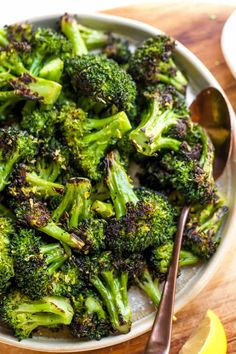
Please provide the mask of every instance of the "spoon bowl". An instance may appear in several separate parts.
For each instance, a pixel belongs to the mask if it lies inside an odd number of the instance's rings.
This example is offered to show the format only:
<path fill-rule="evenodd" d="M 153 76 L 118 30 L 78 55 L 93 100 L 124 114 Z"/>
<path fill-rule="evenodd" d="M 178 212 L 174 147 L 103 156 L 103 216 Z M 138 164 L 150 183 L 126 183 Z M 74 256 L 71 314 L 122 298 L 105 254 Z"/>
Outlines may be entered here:
<path fill-rule="evenodd" d="M 213 87 L 209 87 L 200 92 L 191 104 L 189 108 L 191 112 L 193 121 L 199 124 L 205 129 L 213 144 L 215 149 L 215 156 L 213 170 L 213 175 L 215 180 L 221 176 L 228 161 L 229 160 L 232 148 L 232 141 L 231 137 L 232 133 L 231 124 L 231 115 L 227 100 L 219 90 Z"/>

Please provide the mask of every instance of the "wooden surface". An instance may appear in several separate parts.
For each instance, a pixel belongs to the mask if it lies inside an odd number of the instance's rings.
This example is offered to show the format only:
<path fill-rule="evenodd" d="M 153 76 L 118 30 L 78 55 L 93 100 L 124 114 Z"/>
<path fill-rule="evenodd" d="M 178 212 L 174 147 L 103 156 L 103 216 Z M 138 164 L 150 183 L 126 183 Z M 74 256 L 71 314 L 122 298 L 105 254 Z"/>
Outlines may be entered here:
<path fill-rule="evenodd" d="M 233 78 L 224 61 L 220 48 L 220 37 L 222 28 L 225 21 L 232 11 L 236 8 L 236 4 L 234 6 L 215 4 L 187 4 L 187 2 L 178 4 L 148 4 L 110 10 L 106 13 L 114 14 L 139 20 L 158 27 L 173 36 L 180 41 L 201 59 L 210 70 L 223 87 L 231 102 L 236 111 L 236 82 Z M 218 273 L 201 293 L 181 311 L 177 315 L 178 321 L 174 324 L 171 354 L 177 354 L 182 345 L 204 315 L 207 309 L 210 308 L 218 314 L 224 325 L 227 333 L 228 343 L 228 354 L 236 354 L 236 348 L 236 241 Z M 103 349 L 86 353 L 90 354 L 142 354 L 147 340 L 147 335 L 143 335 L 133 340 L 111 348 Z M 0 344 L 0 354 L 33 354 L 33 351 L 19 349 Z M 235 40 L 236 34 L 232 34 L 232 40 Z"/>

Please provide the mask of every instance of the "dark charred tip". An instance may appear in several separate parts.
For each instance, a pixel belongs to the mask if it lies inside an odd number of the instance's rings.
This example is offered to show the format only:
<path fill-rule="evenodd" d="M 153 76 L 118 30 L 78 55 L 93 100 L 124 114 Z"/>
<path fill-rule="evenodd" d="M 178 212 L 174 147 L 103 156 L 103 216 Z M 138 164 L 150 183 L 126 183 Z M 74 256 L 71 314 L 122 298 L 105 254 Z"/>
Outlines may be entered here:
<path fill-rule="evenodd" d="M 61 17 L 60 21 L 62 22 L 63 21 L 69 23 L 71 23 L 76 22 L 77 24 L 77 21 L 75 17 L 75 15 L 70 14 L 66 13 Z"/>

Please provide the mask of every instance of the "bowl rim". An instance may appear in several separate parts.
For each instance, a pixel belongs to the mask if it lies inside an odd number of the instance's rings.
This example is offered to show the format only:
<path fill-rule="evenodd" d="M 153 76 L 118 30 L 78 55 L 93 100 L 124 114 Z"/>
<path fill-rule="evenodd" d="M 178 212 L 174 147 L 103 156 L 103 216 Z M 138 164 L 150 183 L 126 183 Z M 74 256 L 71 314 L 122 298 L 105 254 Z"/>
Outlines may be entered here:
<path fill-rule="evenodd" d="M 33 338 L 19 342 L 14 338 L 0 333 L 0 342 L 5 344 L 24 349 L 30 349 L 36 351 L 64 353 L 69 352 L 80 352 L 98 349 L 119 344 L 137 337 L 145 333 L 151 329 L 155 314 L 153 313 L 137 321 L 133 324 L 132 329 L 128 334 L 108 337 L 99 341 L 93 341 L 83 342 L 73 341 L 67 343 L 57 338 L 50 338 L 50 343 L 47 343 L 47 337 L 40 338 L 40 342 Z M 189 302 L 203 289 L 216 273 L 225 257 L 232 241 L 234 238 L 234 230 L 233 223 L 228 226 L 227 239 L 224 237 L 219 248 L 221 252 L 217 252 L 208 263 L 202 274 L 198 275 L 198 283 L 194 285 L 189 289 L 184 289 L 184 294 L 177 297 L 175 304 L 175 313 L 181 309 Z M 144 32 L 148 35 L 153 36 L 164 32 L 151 25 L 136 20 L 108 14 L 96 13 L 91 14 L 87 13 L 77 13 L 76 15 L 79 19 L 86 20 L 98 20 L 107 23 L 111 23 L 129 27 L 135 30 Z M 189 62 L 191 62 L 194 66 L 201 74 L 213 86 L 220 90 L 228 102 L 228 100 L 223 90 L 215 78 L 201 61 L 188 49 L 177 40 L 176 52 Z M 28 21 L 33 23 L 46 20 L 53 21 L 59 18 L 61 14 L 52 14 L 44 16 L 38 16 L 18 21 L 21 22 Z M 232 133 L 234 142 L 230 162 L 236 169 L 236 140 L 235 123 L 233 119 L 232 126 Z M 233 204 L 231 208 L 231 220 L 236 214 L 236 205 Z M 230 112 L 234 117 L 234 110 L 229 102 Z"/>

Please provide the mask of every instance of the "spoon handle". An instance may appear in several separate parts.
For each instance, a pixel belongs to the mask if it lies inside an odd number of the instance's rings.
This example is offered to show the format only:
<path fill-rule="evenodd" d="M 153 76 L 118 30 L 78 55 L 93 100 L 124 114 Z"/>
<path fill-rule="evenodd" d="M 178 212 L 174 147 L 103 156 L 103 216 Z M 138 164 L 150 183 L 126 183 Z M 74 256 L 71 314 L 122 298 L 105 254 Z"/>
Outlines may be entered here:
<path fill-rule="evenodd" d="M 179 253 L 181 248 L 183 233 L 187 219 L 190 207 L 188 206 L 184 206 L 179 219 L 177 232 L 176 234 L 173 252 L 168 274 L 163 290 L 161 299 L 159 307 L 156 315 L 151 333 L 145 350 L 145 354 L 169 354 L 171 340 L 172 326 L 172 321 L 174 306 L 175 293 L 176 281 L 178 270 Z"/>

